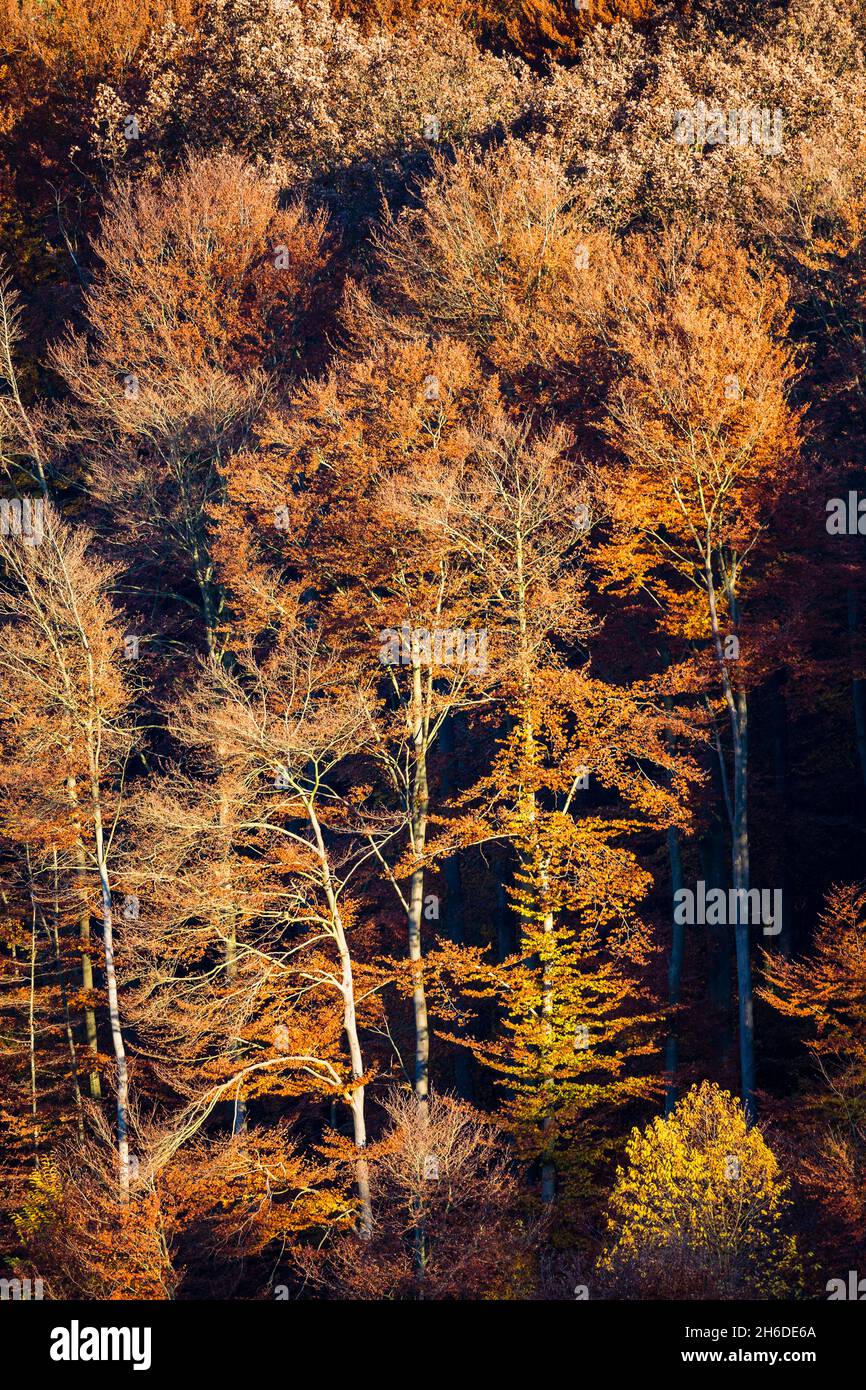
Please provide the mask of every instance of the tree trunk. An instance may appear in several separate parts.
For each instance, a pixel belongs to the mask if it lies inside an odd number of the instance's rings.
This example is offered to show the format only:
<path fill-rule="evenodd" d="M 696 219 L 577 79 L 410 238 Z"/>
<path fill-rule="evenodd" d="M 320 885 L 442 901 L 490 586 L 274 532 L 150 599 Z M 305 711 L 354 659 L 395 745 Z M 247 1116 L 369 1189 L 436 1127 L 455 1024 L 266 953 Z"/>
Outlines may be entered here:
<path fill-rule="evenodd" d="M 217 924 L 217 930 L 223 935 L 225 946 L 225 978 L 228 985 L 233 983 L 237 974 L 237 944 L 236 915 L 231 905 L 232 900 L 231 847 L 226 836 L 222 848 L 224 872 L 221 886 L 225 903 L 218 907 L 221 919 Z M 234 1135 L 242 1132 L 246 1126 L 247 1114 L 246 1104 L 239 1088 L 231 1105 L 230 1131 Z M 226 796 L 221 791 L 219 818 L 221 830 L 225 835 L 228 819 L 228 805 Z"/>
<path fill-rule="evenodd" d="M 496 884 L 496 904 L 495 908 L 497 955 L 497 959 L 500 964 L 516 950 L 515 936 L 511 910 L 509 905 L 507 889 L 503 880 L 506 873 L 506 865 L 500 861 L 500 869 L 501 875 Z"/>
<path fill-rule="evenodd" d="M 360 1213 L 358 1232 L 362 1239 L 368 1240 L 372 1233 L 372 1212 L 369 1167 L 365 1154 L 367 1140 L 365 1118 L 365 1088 L 362 1082 L 364 1070 L 356 1017 L 352 964 L 341 921 L 338 916 L 337 939 L 341 962 L 344 1009 L 343 1024 L 349 1047 L 354 1086 L 352 1090 L 350 1106 L 352 1114 L 354 1143 L 358 1154 L 355 1167 Z"/>
<path fill-rule="evenodd" d="M 353 1084 L 349 1103 L 353 1121 L 353 1136 L 357 1155 L 355 1168 L 360 1214 L 357 1230 L 362 1239 L 368 1240 L 372 1233 L 372 1209 L 369 1167 L 365 1153 L 367 1142 L 365 1115 L 365 1087 L 363 1083 L 364 1067 L 357 1022 L 352 962 L 336 891 L 332 877 L 321 825 L 312 800 L 304 797 L 307 814 L 314 833 L 319 860 L 321 865 L 322 883 L 328 904 L 333 931 L 341 963 L 341 990 L 344 1008 L 343 1023 L 350 1054 Z"/>
<path fill-rule="evenodd" d="M 734 766 L 732 845 L 732 876 L 734 889 L 739 890 L 736 901 L 735 940 L 738 987 L 740 1063 L 741 1067 L 741 1093 L 747 1116 L 753 1120 L 755 1112 L 754 1027 L 750 951 L 750 931 L 745 897 L 750 885 L 749 847 L 747 817 L 748 729 L 747 699 L 744 690 L 736 692 L 736 719 L 733 724 Z"/>
<path fill-rule="evenodd" d="M 59 933 L 59 880 L 57 851 L 55 847 L 52 852 L 53 868 L 53 919 L 50 927 L 46 924 L 46 929 L 53 946 L 56 975 L 64 1013 L 65 1033 L 70 1059 L 70 1070 L 79 1139 L 84 1140 L 83 1108 L 78 1076 L 78 1063 L 77 1052 L 69 1007 L 66 971 L 61 955 Z"/>
<path fill-rule="evenodd" d="M 122 1201 L 128 1200 L 130 1181 L 129 1140 L 128 1076 L 126 1052 L 121 1027 L 114 951 L 113 918 L 110 886 L 106 858 L 99 787 L 94 768 L 92 772 L 91 789 L 97 863 L 101 893 L 106 982 L 109 1008 L 109 1021 L 116 1066 L 117 1099 L 116 1103 L 119 1182 Z"/>
<path fill-rule="evenodd" d="M 424 869 L 416 866 L 411 879 L 408 924 L 409 957 L 412 964 L 413 1006 L 415 1038 L 414 1089 L 418 1100 L 426 1110 L 429 1093 L 429 1035 L 426 996 L 423 978 L 421 929 L 424 893 Z M 422 671 L 417 645 L 413 636 L 412 654 L 413 678 L 412 713 L 412 734 L 415 761 L 410 812 L 411 849 L 417 859 L 425 849 L 429 796 L 427 766 L 427 735 L 423 704 Z"/>
<path fill-rule="evenodd" d="M 82 902 L 82 908 L 79 920 L 79 939 L 81 951 L 82 988 L 92 997 L 94 987 L 91 951 L 91 917 L 89 905 L 87 858 L 84 844 L 76 779 L 71 770 L 67 776 L 67 797 L 70 805 L 75 836 L 75 847 L 76 877 Z M 84 1032 L 86 1049 L 95 1063 L 98 1053 L 98 1041 L 95 1009 L 90 1004 L 84 1007 Z M 93 1065 L 89 1074 L 89 1093 L 92 1100 L 101 1100 L 101 1084 L 98 1069 Z M 72 745 L 67 745 L 67 755 L 71 769 L 73 757 Z"/>
<path fill-rule="evenodd" d="M 537 754 L 531 703 L 532 674 L 527 617 L 527 595 L 522 536 L 518 533 L 516 541 L 518 623 L 520 638 L 520 678 L 523 701 L 522 728 L 525 767 L 530 770 L 535 766 Z M 546 1204 L 552 1203 L 556 1193 L 556 1167 L 552 1152 L 553 1117 L 550 1110 L 553 1100 L 554 1080 L 548 1073 L 543 1082 L 546 1098 L 542 1122 L 541 1181 L 541 1201 Z M 551 1036 L 554 1001 L 547 961 L 542 961 L 540 970 L 542 1029 L 543 1038 Z M 538 906 L 542 914 L 544 935 L 552 934 L 554 927 L 552 914 L 547 910 L 548 878 L 546 869 L 542 863 L 538 888 Z M 536 793 L 531 788 L 522 794 L 527 826 L 534 840 L 537 815 Z"/>
<path fill-rule="evenodd" d="M 781 890 L 782 918 L 781 931 L 776 939 L 781 954 L 789 958 L 794 954 L 793 924 L 789 908 L 790 894 L 790 878 L 788 866 L 788 712 L 781 677 L 778 673 L 771 681 L 769 690 L 770 702 L 771 742 L 776 802 L 774 816 L 776 830 L 779 840 L 779 883 Z"/>
<path fill-rule="evenodd" d="M 37 908 L 31 881 L 31 937 L 29 983 L 29 1004 L 28 1011 L 31 1106 L 34 1166 L 39 1169 L 39 1137 L 37 1091 L 37 1078 L 35 1044 L 35 990 L 36 968 Z M 28 854 L 28 879 L 30 876 L 29 852 Z"/>
<path fill-rule="evenodd" d="M 708 550 L 705 559 L 705 574 L 707 585 L 711 628 L 725 701 L 729 712 L 734 764 L 733 790 L 729 809 L 732 841 L 732 878 L 736 896 L 734 931 L 737 968 L 741 1095 L 747 1116 L 751 1121 L 755 1114 L 754 1029 L 748 912 L 746 906 L 750 875 L 747 808 L 748 768 L 748 706 L 746 692 L 741 686 L 735 690 L 730 678 L 718 619 L 712 557 Z M 731 622 L 737 627 L 739 621 L 739 610 L 736 596 L 727 580 L 726 589 Z"/>
<path fill-rule="evenodd" d="M 677 914 L 672 913 L 672 940 L 668 976 L 671 1021 L 666 1047 L 665 1071 L 668 1079 L 665 1102 L 665 1115 L 670 1115 L 677 1102 L 677 1075 L 679 1067 L 679 1051 L 678 1024 L 676 1012 L 681 1000 L 683 967 L 685 950 L 685 924 L 676 920 Z M 672 825 L 667 832 L 667 841 L 671 876 L 672 900 L 676 902 L 676 895 L 683 886 L 683 877 L 681 851 L 678 832 Z"/>
<path fill-rule="evenodd" d="M 465 916 L 459 856 L 455 854 L 444 859 L 443 870 L 447 891 L 446 904 L 448 938 L 456 945 L 463 945 L 465 940 Z M 442 799 L 448 801 L 453 793 L 453 778 L 451 770 L 454 756 L 454 741 L 453 734 L 454 716 L 450 714 L 443 720 L 440 732 L 440 747 L 442 755 Z M 454 1076 L 457 1093 L 464 1099 L 473 1102 L 475 1093 L 474 1062 L 472 1054 L 466 1048 L 458 1048 L 454 1059 Z"/>
<path fill-rule="evenodd" d="M 685 924 L 677 921 L 677 914 L 672 911 L 671 920 L 672 933 L 668 975 L 670 1020 L 666 1049 L 665 1067 L 667 1082 L 664 1113 L 670 1115 L 677 1102 L 677 1076 L 680 1064 L 678 1007 L 681 1000 L 686 933 Z M 669 826 L 666 835 L 671 878 L 672 904 L 676 903 L 678 891 L 683 888 L 683 875 L 680 839 L 676 827 Z M 666 710 L 673 712 L 673 698 L 667 695 L 664 700 Z M 669 664 L 669 653 L 663 645 L 662 653 L 665 670 Z M 667 738 L 668 745 L 673 751 L 674 743 L 673 737 L 669 734 Z"/>
<path fill-rule="evenodd" d="M 713 1039 L 713 1047 L 725 1071 L 729 1065 L 733 1046 L 731 1023 L 731 937 L 726 926 L 709 926 L 710 943 L 707 986 L 710 1003 L 720 1028 Z M 707 834 L 700 847 L 701 875 L 708 888 L 723 888 L 727 893 L 729 878 L 726 866 L 728 858 L 724 828 L 720 820 L 714 819 Z"/>
<path fill-rule="evenodd" d="M 548 1106 L 545 1111 L 542 1127 L 541 1201 L 546 1204 L 553 1203 L 556 1193 L 556 1166 L 552 1153 L 552 1145 L 553 1117 Z M 552 1034 L 554 1003 L 553 992 L 548 963 L 544 962 L 542 966 L 542 1012 L 544 1036 L 548 1040 Z M 554 1099 L 554 1079 L 549 1073 L 545 1078 L 544 1085 L 552 1103 Z M 543 930 L 546 935 L 553 933 L 553 918 L 551 913 L 545 913 Z"/>

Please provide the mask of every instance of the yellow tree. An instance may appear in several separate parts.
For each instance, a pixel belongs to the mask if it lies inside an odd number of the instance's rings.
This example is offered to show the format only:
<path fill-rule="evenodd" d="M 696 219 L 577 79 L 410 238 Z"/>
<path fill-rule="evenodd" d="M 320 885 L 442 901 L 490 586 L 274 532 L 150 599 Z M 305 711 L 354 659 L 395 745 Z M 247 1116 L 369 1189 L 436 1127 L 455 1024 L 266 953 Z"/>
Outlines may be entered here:
<path fill-rule="evenodd" d="M 652 881 L 625 842 L 640 826 L 683 822 L 680 800 L 688 770 L 671 756 L 663 735 L 674 719 L 644 692 L 613 687 L 593 675 L 590 659 L 595 624 L 589 610 L 583 562 L 589 506 L 585 476 L 571 455 L 568 435 L 558 430 L 533 435 L 529 424 L 513 425 L 499 410 L 478 420 L 452 520 L 453 538 L 482 580 L 491 639 L 490 696 L 498 743 L 491 768 L 462 799 L 464 814 L 443 830 L 442 845 L 502 840 L 516 858 L 511 897 L 520 923 L 519 954 L 491 976 L 472 961 L 469 968 L 498 993 L 506 1013 L 503 1038 L 475 1044 L 478 1055 L 501 1074 L 506 1091 L 505 1107 L 526 1157 L 540 1162 L 542 1199 L 549 1202 L 555 1194 L 557 1171 L 590 1170 L 599 1158 L 599 1144 L 592 1134 L 591 1111 L 652 1090 L 653 1081 L 625 1063 L 652 1053 L 652 1006 L 634 978 L 634 967 L 646 960 L 649 941 L 634 909 Z M 651 768 L 666 770 L 672 785 L 663 788 Z"/>
<path fill-rule="evenodd" d="M 599 1271 L 623 1296 L 681 1298 L 778 1298 L 792 1295 L 798 1287 L 800 1272 L 795 1240 L 784 1232 L 784 1220 L 790 1203 L 777 1161 L 758 1128 L 750 1125 L 741 1103 L 712 1083 L 705 1081 L 684 1095 L 670 1116 L 656 1119 L 644 1132 L 634 1129 L 626 1148 L 626 1167 L 619 1167 L 610 1205 L 607 1247 L 599 1261 Z"/>

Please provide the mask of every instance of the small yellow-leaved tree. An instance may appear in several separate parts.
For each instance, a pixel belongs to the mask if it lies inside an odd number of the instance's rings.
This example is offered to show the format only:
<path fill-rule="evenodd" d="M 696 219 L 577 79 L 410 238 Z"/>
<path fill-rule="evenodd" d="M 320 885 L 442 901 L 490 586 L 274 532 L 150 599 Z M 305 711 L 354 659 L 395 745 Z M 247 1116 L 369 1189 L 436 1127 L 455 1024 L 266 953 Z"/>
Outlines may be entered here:
<path fill-rule="evenodd" d="M 627 1166 L 618 1170 L 609 1213 L 608 1244 L 599 1261 L 599 1273 L 616 1294 L 646 1298 L 779 1298 L 796 1293 L 801 1276 L 795 1239 L 784 1234 L 783 1219 L 790 1203 L 777 1161 L 758 1128 L 749 1127 L 740 1101 L 708 1080 L 691 1089 L 668 1118 L 657 1118 L 643 1133 L 634 1128 L 626 1150 Z"/>

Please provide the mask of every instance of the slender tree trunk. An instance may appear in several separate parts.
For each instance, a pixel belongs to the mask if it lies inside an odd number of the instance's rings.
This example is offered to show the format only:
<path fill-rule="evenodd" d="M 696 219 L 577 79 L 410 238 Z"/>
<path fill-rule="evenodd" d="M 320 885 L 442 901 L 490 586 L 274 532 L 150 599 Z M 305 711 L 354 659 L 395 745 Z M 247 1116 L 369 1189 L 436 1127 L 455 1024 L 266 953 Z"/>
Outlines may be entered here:
<path fill-rule="evenodd" d="M 463 945 L 465 940 L 465 916 L 459 856 L 455 854 L 447 857 L 442 865 L 447 891 L 446 906 L 448 936 L 455 945 Z M 448 800 L 453 793 L 453 777 L 451 771 L 454 753 L 453 722 L 455 717 L 449 714 L 442 723 L 440 734 L 440 747 L 442 755 L 442 789 L 443 799 Z M 454 1071 L 456 1090 L 462 1098 L 473 1101 L 475 1092 L 473 1056 L 467 1049 L 459 1048 L 455 1054 Z"/>
<path fill-rule="evenodd" d="M 219 600 L 215 600 L 213 580 L 213 562 L 203 541 L 196 539 L 192 551 L 192 560 L 194 573 L 202 604 L 202 616 L 208 653 L 213 660 L 219 663 L 222 659 L 217 632 Z"/>
<path fill-rule="evenodd" d="M 733 886 L 737 891 L 735 931 L 739 1010 L 739 1035 L 742 1099 L 749 1118 L 753 1120 L 755 1113 L 754 1026 L 750 951 L 751 947 L 746 894 L 750 885 L 750 870 L 747 813 L 748 739 L 748 717 L 747 698 L 743 689 L 736 692 L 736 719 L 733 726 L 734 756 L 732 874 Z"/>
<path fill-rule="evenodd" d="M 556 1193 L 556 1166 L 552 1155 L 553 1135 L 553 1117 L 548 1107 L 546 1109 L 542 1125 L 543 1156 L 541 1170 L 541 1199 L 544 1204 L 553 1203 Z M 542 965 L 542 1007 L 543 1029 L 545 1041 L 552 1037 L 553 1025 L 554 999 L 548 964 L 545 960 Z M 545 913 L 543 928 L 545 935 L 553 934 L 553 917 L 551 913 Z M 554 1083 L 552 1075 L 546 1075 L 544 1083 L 545 1089 L 548 1093 L 552 1104 L 554 1097 Z"/>
<path fill-rule="evenodd" d="M 70 771 L 67 776 L 67 796 L 71 810 L 75 837 L 74 851 L 76 866 L 76 877 L 83 906 L 79 918 L 79 938 L 81 953 L 82 989 L 92 998 L 94 988 L 91 949 L 91 918 L 89 902 L 87 859 L 84 843 L 77 786 L 74 774 Z M 89 1003 L 84 1009 L 84 1032 L 86 1049 L 95 1063 L 98 1053 L 98 1040 L 95 1008 Z M 99 1073 L 94 1064 L 89 1071 L 89 1093 L 92 1100 L 101 1100 L 101 1085 Z M 67 755 L 71 769 L 73 757 L 72 745 L 67 745 Z"/>
<path fill-rule="evenodd" d="M 213 581 L 213 563 L 204 544 L 196 540 L 192 554 L 194 572 L 202 603 L 202 616 L 208 653 L 213 662 L 227 665 L 219 646 L 217 626 L 220 603 L 215 599 Z M 237 977 L 237 943 L 235 914 L 229 907 L 227 915 L 219 924 L 225 943 L 225 979 L 230 986 Z M 247 1106 L 239 1087 L 232 1101 L 229 1123 L 232 1135 L 243 1133 L 247 1122 Z M 227 903 L 231 902 L 230 846 L 224 848 L 226 876 L 223 886 Z M 220 827 L 225 827 L 227 814 L 227 801 L 222 793 L 220 799 Z"/>
<path fill-rule="evenodd" d="M 91 917 L 89 908 L 85 908 L 79 919 L 79 937 L 81 955 L 82 988 L 92 997 L 94 986 L 91 935 Z M 86 1050 L 94 1061 L 98 1058 L 98 1034 L 95 1008 L 89 1004 L 84 1008 L 84 1027 Z M 92 1066 L 88 1076 L 89 1095 L 92 1100 L 101 1100 L 102 1090 L 99 1072 Z M 77 845 L 76 850 L 76 858 L 81 853 L 80 861 L 86 880 L 86 859 L 82 845 Z"/>
<path fill-rule="evenodd" d="M 504 879 L 506 871 L 504 864 L 500 867 L 502 876 L 498 879 L 495 886 L 496 904 L 495 908 L 497 956 L 498 963 L 504 961 L 515 949 L 514 931 L 511 911 L 509 907 L 508 896 Z"/>
<path fill-rule="evenodd" d="M 549 1112 L 554 1100 L 554 1082 L 545 1064 L 545 1075 L 542 1085 L 547 1098 L 542 1124 L 541 1197 L 543 1203 L 552 1203 L 556 1193 L 556 1167 L 552 1155 L 553 1115 Z M 554 1005 L 554 996 L 547 959 L 540 961 L 540 979 L 542 1034 L 545 1041 L 552 1037 Z M 538 871 L 538 905 L 541 910 L 542 931 L 545 937 L 550 936 L 554 929 L 553 915 L 546 908 L 549 884 L 547 865 L 543 860 Z M 532 767 L 535 760 L 534 729 L 532 715 L 527 709 L 524 718 L 524 744 L 527 767 Z M 534 827 L 537 816 L 536 794 L 530 790 L 525 799 L 529 826 Z"/>
<path fill-rule="evenodd" d="M 429 1096 L 429 1034 L 426 996 L 423 977 L 421 926 L 424 894 L 424 869 L 418 866 L 411 877 L 408 923 L 409 958 L 412 964 L 413 1006 L 415 1036 L 414 1091 L 425 1112 Z M 412 735 L 414 751 L 414 768 L 410 814 L 411 848 L 417 859 L 425 850 L 429 799 L 427 764 L 427 734 L 423 699 L 421 662 L 413 634 L 412 659 L 413 692 L 412 697 Z"/>
<path fill-rule="evenodd" d="M 679 1049 L 678 1024 L 676 1012 L 681 1001 L 683 968 L 685 951 L 685 924 L 677 921 L 677 914 L 672 912 L 672 940 L 668 976 L 671 1021 L 666 1047 L 666 1072 L 668 1079 L 665 1103 L 665 1114 L 669 1115 L 675 1107 L 677 1099 L 677 1075 L 679 1067 Z M 676 901 L 676 895 L 683 886 L 683 875 L 680 843 L 678 832 L 674 826 L 669 826 L 667 833 L 667 842 L 670 867 L 673 901 Z"/>
<path fill-rule="evenodd" d="M 59 880 L 57 851 L 55 846 L 52 853 L 53 867 L 53 918 L 50 928 L 46 922 L 46 929 L 53 947 L 56 974 L 64 1015 L 65 1034 L 70 1060 L 70 1076 L 76 1115 L 77 1128 L 80 1140 L 84 1141 L 83 1107 L 78 1075 L 78 1059 L 69 1006 L 66 970 L 62 959 L 59 935 Z"/>
<path fill-rule="evenodd" d="M 775 825 L 779 843 L 779 882 L 781 890 L 782 918 L 781 931 L 777 939 L 779 951 L 788 958 L 794 953 L 793 924 L 789 908 L 790 894 L 790 879 L 788 863 L 788 711 L 780 676 L 776 674 L 770 684 L 769 694 L 770 700 L 771 742 L 775 789 Z"/>
<path fill-rule="evenodd" d="M 726 926 L 709 926 L 710 942 L 707 984 L 709 999 L 720 1026 L 713 1044 L 725 1070 L 730 1062 L 733 1044 L 731 1025 L 731 936 Z M 719 820 L 714 819 L 700 849 L 701 874 L 708 888 L 723 888 L 727 894 L 730 879 L 726 867 L 728 858 L 724 828 Z"/>
<path fill-rule="evenodd" d="M 520 677 L 523 700 L 522 731 L 524 750 L 524 765 L 528 770 L 534 767 L 537 757 L 533 715 L 530 702 L 532 681 L 526 602 L 527 598 L 522 534 L 517 532 L 515 550 L 517 576 L 517 596 L 521 668 Z M 553 1117 L 551 1111 L 554 1095 L 553 1077 L 546 1074 L 543 1083 L 546 1099 L 542 1122 L 541 1199 L 544 1204 L 552 1203 L 556 1194 L 556 1166 L 552 1154 Z M 554 1006 L 553 992 L 547 960 L 542 960 L 540 967 L 542 1034 L 545 1039 L 551 1035 Z M 553 916 L 546 908 L 548 889 L 547 869 L 542 862 L 538 887 L 538 903 L 544 936 L 552 934 L 554 927 Z M 530 788 L 523 796 L 527 827 L 534 831 L 537 818 L 537 804 L 534 790 Z"/>
<path fill-rule="evenodd" d="M 448 892 L 447 903 L 448 935 L 455 944 L 463 944 L 465 933 L 465 914 L 459 856 L 453 853 L 444 860 L 443 871 Z M 441 790 L 443 801 L 448 802 L 454 793 L 454 781 L 452 770 L 454 759 L 454 714 L 448 714 L 442 723 L 439 736 L 442 772 Z"/>
<path fill-rule="evenodd" d="M 321 867 L 322 883 L 325 892 L 341 966 L 341 989 L 343 1000 L 343 1025 L 349 1049 L 353 1081 L 350 1103 L 353 1123 L 353 1136 L 357 1155 L 355 1169 L 360 1212 L 358 1232 L 362 1239 L 369 1240 L 372 1233 L 372 1208 L 369 1166 L 365 1153 L 367 1144 L 365 1109 L 364 1065 L 357 1020 L 352 961 L 320 822 L 312 800 L 304 797 L 307 813 L 314 834 Z"/>
<path fill-rule="evenodd" d="M 734 931 L 737 968 L 741 1094 L 745 1110 L 750 1120 L 755 1116 L 754 1029 L 749 927 L 747 906 L 750 875 L 747 805 L 748 773 L 748 704 L 745 690 L 740 686 L 735 690 L 730 678 L 718 618 L 712 560 L 708 551 L 705 564 L 711 627 L 724 695 L 729 714 L 733 754 L 733 785 L 730 808 L 732 847 L 732 878 L 736 896 Z M 728 583 L 727 594 L 731 622 L 736 626 L 739 620 L 737 600 Z"/>
<path fill-rule="evenodd" d="M 35 992 L 37 925 L 37 908 L 32 886 L 31 879 L 31 933 L 28 1018 L 31 1097 L 31 1107 L 34 1166 L 39 1169 L 39 1133 L 37 1099 L 37 1080 L 35 1038 Z M 30 879 L 29 851 L 28 853 L 28 879 Z"/>
<path fill-rule="evenodd" d="M 112 902 L 106 857 L 100 793 L 94 765 L 91 770 L 91 791 L 97 865 L 100 880 L 106 984 L 108 997 L 110 1030 L 116 1063 L 116 1077 L 117 1099 L 116 1103 L 119 1182 L 122 1201 L 128 1200 L 130 1181 L 128 1069 L 120 1018 L 114 947 Z"/>
<path fill-rule="evenodd" d="M 193 550 L 193 566 L 202 604 L 202 616 L 208 653 L 212 661 L 225 663 L 219 648 L 217 627 L 218 615 L 213 586 L 213 563 L 203 544 L 197 540 Z M 223 919 L 219 924 L 225 943 L 224 950 L 225 978 L 230 986 L 237 977 L 237 943 L 235 914 L 229 906 L 227 913 L 221 910 Z M 247 1122 L 247 1106 L 239 1087 L 231 1103 L 230 1128 L 232 1135 L 243 1133 Z M 226 845 L 224 849 L 225 878 L 223 884 L 226 904 L 231 902 L 231 881 L 230 846 Z M 221 829 L 226 826 L 228 809 L 226 797 L 221 792 L 219 817 Z"/>
<path fill-rule="evenodd" d="M 556 1166 L 551 1154 L 553 1119 L 550 1109 L 554 1098 L 553 1077 L 546 1074 L 542 1084 L 547 1100 L 542 1121 L 541 1198 L 544 1203 L 553 1202 L 556 1191 Z M 552 1034 L 554 1006 L 554 998 L 548 963 L 544 958 L 539 962 L 542 1029 L 543 1039 L 548 1039 Z M 540 867 L 537 890 L 543 935 L 550 936 L 554 929 L 553 914 L 545 909 L 548 889 L 547 867 L 542 863 Z M 527 708 L 524 718 L 523 736 L 527 767 L 532 767 L 535 758 L 533 718 Z M 536 823 L 537 809 L 535 794 L 530 790 L 524 798 L 529 828 Z"/>
<path fill-rule="evenodd" d="M 237 975 L 237 946 L 236 915 L 231 905 L 232 899 L 231 848 L 227 832 L 228 816 L 228 803 L 225 794 L 221 791 L 220 800 L 219 821 L 224 840 L 222 847 L 224 873 L 221 885 L 224 903 L 218 907 L 220 918 L 218 929 L 224 937 L 225 965 L 225 978 L 228 985 L 232 985 Z M 242 1132 L 246 1126 L 247 1114 L 246 1104 L 239 1088 L 231 1104 L 231 1133 L 235 1135 Z"/>
<path fill-rule="evenodd" d="M 677 1078 L 680 1064 L 679 1049 L 679 1026 L 678 1009 L 681 999 L 686 936 L 685 924 L 677 920 L 677 914 L 672 910 L 671 919 L 672 933 L 668 975 L 670 1015 L 669 1033 L 667 1038 L 665 1067 L 667 1078 L 667 1084 L 664 1113 L 669 1116 L 677 1102 Z M 672 905 L 676 903 L 679 890 L 683 888 L 683 876 L 680 837 L 676 827 L 669 826 L 666 834 L 671 879 Z M 664 701 L 667 711 L 673 711 L 673 698 L 667 695 Z M 665 669 L 669 664 L 669 653 L 664 646 L 662 653 Z M 674 744 L 673 735 L 668 735 L 668 744 L 672 751 Z"/>
<path fill-rule="evenodd" d="M 365 1115 L 365 1087 L 362 1081 L 364 1069 L 357 1025 L 352 964 L 341 920 L 337 916 L 337 941 L 341 963 L 344 1007 L 343 1024 L 349 1048 L 354 1085 L 352 1090 L 350 1106 L 352 1114 L 354 1143 L 358 1155 L 355 1167 L 360 1213 L 358 1232 L 365 1241 L 372 1235 L 372 1211 L 369 1167 L 365 1153 L 367 1142 Z"/>

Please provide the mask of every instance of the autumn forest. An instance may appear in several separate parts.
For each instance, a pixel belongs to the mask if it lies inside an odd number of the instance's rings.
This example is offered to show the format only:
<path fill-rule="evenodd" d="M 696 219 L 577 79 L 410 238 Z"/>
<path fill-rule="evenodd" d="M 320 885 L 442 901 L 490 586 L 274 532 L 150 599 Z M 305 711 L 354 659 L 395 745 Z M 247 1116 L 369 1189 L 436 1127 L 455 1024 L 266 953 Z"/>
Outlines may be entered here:
<path fill-rule="evenodd" d="M 0 1282 L 4 1300 L 826 1301 L 866 1294 L 866 1117 L 866 2 L 856 0 L 119 0 L 0 0 Z"/>

